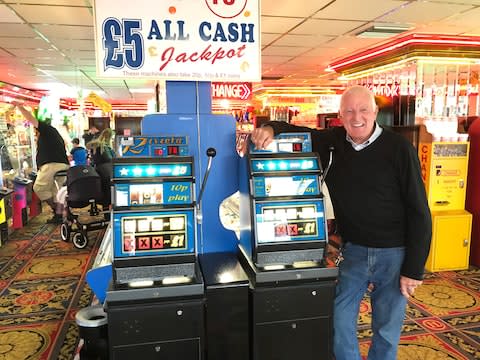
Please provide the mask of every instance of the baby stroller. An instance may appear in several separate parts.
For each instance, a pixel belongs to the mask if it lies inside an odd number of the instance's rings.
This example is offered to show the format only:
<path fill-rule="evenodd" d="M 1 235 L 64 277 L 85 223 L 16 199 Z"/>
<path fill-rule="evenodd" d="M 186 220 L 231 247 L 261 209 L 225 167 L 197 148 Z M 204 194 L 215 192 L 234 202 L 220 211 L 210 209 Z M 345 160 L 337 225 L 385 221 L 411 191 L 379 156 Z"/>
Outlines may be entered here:
<path fill-rule="evenodd" d="M 73 214 L 73 209 L 89 207 L 88 214 L 93 217 L 98 217 L 101 213 L 98 208 L 99 202 L 103 206 L 109 206 L 101 202 L 104 198 L 102 190 L 102 183 L 100 177 L 93 167 L 84 165 L 80 165 L 69 168 L 67 171 L 60 171 L 55 174 L 55 179 L 66 176 L 66 186 L 60 188 L 57 194 L 57 203 L 64 203 L 63 218 L 63 222 L 61 225 L 61 239 L 68 242 L 73 231 L 73 236 L 72 240 L 75 247 L 79 249 L 85 248 L 88 243 L 88 239 L 87 235 L 88 231 L 97 230 L 105 227 L 110 223 L 103 218 L 88 222 L 81 222 L 79 214 Z"/>

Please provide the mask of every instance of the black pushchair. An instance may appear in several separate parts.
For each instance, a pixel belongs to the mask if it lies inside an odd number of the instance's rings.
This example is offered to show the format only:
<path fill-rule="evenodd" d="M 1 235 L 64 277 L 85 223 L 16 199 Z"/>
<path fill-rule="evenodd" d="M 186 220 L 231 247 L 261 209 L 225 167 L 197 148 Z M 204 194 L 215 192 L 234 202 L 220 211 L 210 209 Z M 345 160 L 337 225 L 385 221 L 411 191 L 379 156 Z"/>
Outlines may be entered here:
<path fill-rule="evenodd" d="M 66 171 L 60 171 L 55 174 L 55 178 L 66 177 L 66 195 L 63 202 L 61 192 L 65 193 L 65 188 L 59 190 L 57 197 L 58 202 L 62 202 L 64 207 L 63 214 L 63 221 L 61 225 L 61 237 L 63 241 L 69 241 L 73 231 L 72 242 L 76 248 L 81 249 L 85 248 L 88 243 L 88 239 L 87 235 L 88 231 L 97 230 L 106 227 L 109 222 L 103 218 L 100 221 L 97 217 L 103 213 L 98 208 L 98 204 L 102 204 L 102 208 L 110 205 L 103 202 L 105 197 L 102 190 L 102 179 L 93 167 L 84 165 L 79 165 L 70 168 Z M 88 214 L 96 219 L 90 222 L 84 222 L 80 220 L 80 214 L 73 213 L 73 209 L 79 209 L 87 207 L 89 206 Z"/>

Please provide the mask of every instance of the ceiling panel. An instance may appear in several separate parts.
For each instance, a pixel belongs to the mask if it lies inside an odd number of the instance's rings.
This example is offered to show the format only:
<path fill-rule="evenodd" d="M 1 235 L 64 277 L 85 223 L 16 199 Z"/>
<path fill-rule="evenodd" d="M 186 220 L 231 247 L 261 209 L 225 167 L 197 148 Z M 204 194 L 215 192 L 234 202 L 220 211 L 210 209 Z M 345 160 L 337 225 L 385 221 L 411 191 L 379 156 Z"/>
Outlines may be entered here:
<path fill-rule="evenodd" d="M 4 37 L 0 37 L 0 47 L 8 49 L 39 49 L 41 48 L 46 49 L 50 48 L 49 44 L 39 37 L 35 38 L 22 38 Z"/>
<path fill-rule="evenodd" d="M 462 28 L 467 27 L 471 28 L 475 27 L 480 30 L 479 18 L 480 20 L 480 8 L 476 8 L 471 10 L 463 12 L 464 13 L 454 15 L 446 20 L 448 24 L 453 26 Z"/>
<path fill-rule="evenodd" d="M 426 23 L 443 19 L 447 17 L 473 8 L 471 5 L 444 3 L 437 3 L 425 1 L 420 1 L 418 2 L 414 2 L 394 12 L 379 18 L 380 21 L 407 23 Z"/>
<path fill-rule="evenodd" d="M 4 3 L 9 4 L 28 4 L 51 5 L 55 5 L 76 6 L 86 6 L 86 4 L 91 5 L 91 4 L 90 0 L 3 0 Z"/>
<path fill-rule="evenodd" d="M 262 33 L 261 36 L 261 45 L 262 47 L 269 44 L 274 40 L 280 37 L 281 35 L 282 34 L 274 33 Z"/>
<path fill-rule="evenodd" d="M 0 37 L 33 37 L 37 36 L 37 35 L 30 26 L 26 24 L 8 23 L 0 23 L 1 30 L 0 35 Z"/>
<path fill-rule="evenodd" d="M 52 25 L 36 24 L 35 27 L 38 30 L 44 35 L 49 38 L 53 39 L 57 38 L 70 39 L 94 39 L 94 27 L 92 26 L 79 25 L 75 26 L 65 25 Z"/>
<path fill-rule="evenodd" d="M 287 0 L 277 0 L 275 1 L 262 1 L 261 8 L 261 13 L 264 15 L 282 16 L 286 14 L 290 16 L 297 17 L 306 17 L 310 16 L 328 4 L 332 0 L 302 0 L 300 7 L 298 2 Z"/>
<path fill-rule="evenodd" d="M 335 35 L 342 35 L 355 29 L 365 24 L 365 21 L 339 21 L 329 20 L 311 19 L 295 28 L 292 32 L 294 34 L 312 34 Z"/>
<path fill-rule="evenodd" d="M 352 50 L 348 49 L 340 49 L 329 47 L 325 47 L 321 46 L 313 49 L 303 54 L 302 55 L 302 56 L 309 57 L 323 57 L 331 59 L 333 59 L 348 53 Z"/>
<path fill-rule="evenodd" d="M 23 22 L 8 6 L 1 4 L 0 5 L 0 19 L 1 23 L 23 23 Z"/>
<path fill-rule="evenodd" d="M 290 46 L 269 46 L 269 47 L 263 50 L 262 51 L 262 55 L 288 56 L 296 56 L 305 52 L 309 50 L 311 48 L 300 46 L 296 47 Z"/>
<path fill-rule="evenodd" d="M 302 22 L 304 20 L 301 18 L 281 17 L 261 16 L 261 31 L 269 33 L 282 33 L 282 34 L 286 32 L 290 29 Z"/>
<path fill-rule="evenodd" d="M 58 49 L 63 50 L 71 49 L 82 50 L 90 50 L 95 48 L 95 43 L 93 39 L 91 40 L 81 40 L 61 39 L 51 39 L 51 41 Z"/>
<path fill-rule="evenodd" d="M 332 39 L 332 37 L 324 36 L 304 35 L 288 34 L 275 41 L 272 45 L 277 46 L 296 46 L 300 45 L 306 47 L 316 47 L 327 42 Z"/>
<path fill-rule="evenodd" d="M 480 0 L 432 0 L 432 2 L 445 3 L 452 3 L 465 4 L 480 5 Z"/>
<path fill-rule="evenodd" d="M 282 56 L 262 55 L 262 64 L 277 64 L 286 62 L 293 58 L 294 57 L 290 55 Z"/>
<path fill-rule="evenodd" d="M 61 56 L 53 58 L 49 57 L 34 57 L 30 58 L 28 57 L 24 57 L 24 60 L 28 63 L 33 65 L 37 63 L 41 63 L 44 61 L 48 61 L 48 63 L 55 65 L 67 65 L 71 64 L 69 60 Z"/>
<path fill-rule="evenodd" d="M 22 17 L 28 22 L 32 23 L 45 24 L 83 25 L 93 25 L 93 18 L 91 13 L 87 7 L 58 6 L 26 5 L 11 5 L 12 8 Z"/>
<path fill-rule="evenodd" d="M 79 58 L 86 59 L 95 59 L 95 52 L 90 50 L 86 50 L 68 49 L 62 49 L 62 52 L 71 59 L 74 60 Z"/>
<path fill-rule="evenodd" d="M 40 58 L 44 59 L 51 58 L 51 59 L 60 58 L 61 56 L 58 52 L 54 50 L 40 49 L 10 49 L 9 51 L 16 56 L 20 58 L 36 58 L 40 59 Z"/>
<path fill-rule="evenodd" d="M 401 7 L 403 5 L 409 3 L 406 1 L 382 0 L 363 0 L 359 1 L 343 0 L 337 0 L 315 15 L 315 18 L 339 19 L 352 20 L 369 21 Z"/>

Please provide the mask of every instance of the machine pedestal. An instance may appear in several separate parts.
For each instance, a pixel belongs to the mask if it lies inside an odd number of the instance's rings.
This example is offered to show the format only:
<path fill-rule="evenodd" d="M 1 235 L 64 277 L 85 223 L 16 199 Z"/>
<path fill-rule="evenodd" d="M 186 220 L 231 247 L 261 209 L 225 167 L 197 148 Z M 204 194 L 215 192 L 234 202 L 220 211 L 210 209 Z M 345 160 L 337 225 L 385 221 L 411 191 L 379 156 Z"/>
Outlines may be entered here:
<path fill-rule="evenodd" d="M 151 360 L 157 359 L 168 360 L 199 360 L 204 359 L 204 298 L 158 299 L 146 299 L 142 301 L 123 303 L 109 303 L 107 297 L 108 329 L 110 353 L 110 360 L 130 360 L 134 359 Z"/>
<path fill-rule="evenodd" d="M 249 360 L 249 282 L 246 274 L 239 262 L 236 253 L 226 252 L 210 253 L 200 255 L 200 263 L 204 277 L 206 292 L 206 322 L 207 360 Z"/>
<path fill-rule="evenodd" d="M 330 359 L 333 353 L 332 345 L 333 339 L 333 307 L 336 279 L 338 268 L 316 267 L 297 269 L 292 268 L 283 270 L 262 271 L 258 268 L 242 254 L 240 258 L 250 278 L 252 285 L 250 292 L 252 337 L 252 360 L 285 360 L 298 359 L 307 360 Z"/>

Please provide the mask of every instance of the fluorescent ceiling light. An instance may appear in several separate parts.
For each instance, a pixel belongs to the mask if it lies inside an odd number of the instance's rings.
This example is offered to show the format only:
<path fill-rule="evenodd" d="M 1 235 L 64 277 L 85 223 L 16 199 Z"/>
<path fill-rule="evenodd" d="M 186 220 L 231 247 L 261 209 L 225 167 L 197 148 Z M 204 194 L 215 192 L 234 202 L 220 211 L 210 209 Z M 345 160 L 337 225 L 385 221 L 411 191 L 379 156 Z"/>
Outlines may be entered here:
<path fill-rule="evenodd" d="M 365 38 L 386 38 L 397 35 L 404 32 L 408 31 L 412 27 L 397 25 L 374 25 L 356 34 L 356 37 Z"/>

